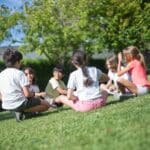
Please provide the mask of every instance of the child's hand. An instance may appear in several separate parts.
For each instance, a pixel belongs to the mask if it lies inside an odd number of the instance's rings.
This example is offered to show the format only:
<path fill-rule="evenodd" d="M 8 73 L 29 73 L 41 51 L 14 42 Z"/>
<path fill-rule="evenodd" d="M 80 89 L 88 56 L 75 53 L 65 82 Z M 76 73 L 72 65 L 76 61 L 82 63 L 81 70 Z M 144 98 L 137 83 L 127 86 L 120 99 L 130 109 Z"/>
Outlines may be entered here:
<path fill-rule="evenodd" d="M 35 93 L 35 96 L 41 97 L 45 97 L 46 96 L 46 92 L 38 92 L 40 93 Z"/>
<path fill-rule="evenodd" d="M 46 96 L 46 92 L 41 92 L 39 93 L 41 97 L 45 97 Z"/>

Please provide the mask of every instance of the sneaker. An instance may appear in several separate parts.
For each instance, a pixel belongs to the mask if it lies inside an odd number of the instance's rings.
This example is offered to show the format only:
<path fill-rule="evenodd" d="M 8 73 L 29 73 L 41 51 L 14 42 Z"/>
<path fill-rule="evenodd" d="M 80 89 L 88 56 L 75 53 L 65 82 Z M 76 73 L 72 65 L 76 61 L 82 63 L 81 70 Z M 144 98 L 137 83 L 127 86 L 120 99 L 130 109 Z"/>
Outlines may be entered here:
<path fill-rule="evenodd" d="M 17 122 L 21 121 L 25 119 L 25 114 L 22 112 L 11 111 L 12 114 L 15 118 Z"/>
<path fill-rule="evenodd" d="M 121 98 L 122 93 L 115 93 L 113 94 L 114 96 L 115 101 L 116 100 L 120 100 Z"/>
<path fill-rule="evenodd" d="M 57 103 L 55 102 L 51 104 L 51 107 L 54 108 L 59 108 L 63 106 L 63 104 L 61 103 Z"/>
<path fill-rule="evenodd" d="M 115 100 L 124 100 L 135 97 L 136 95 L 135 94 L 127 93 L 124 94 L 120 93 L 115 93 L 114 96 Z"/>

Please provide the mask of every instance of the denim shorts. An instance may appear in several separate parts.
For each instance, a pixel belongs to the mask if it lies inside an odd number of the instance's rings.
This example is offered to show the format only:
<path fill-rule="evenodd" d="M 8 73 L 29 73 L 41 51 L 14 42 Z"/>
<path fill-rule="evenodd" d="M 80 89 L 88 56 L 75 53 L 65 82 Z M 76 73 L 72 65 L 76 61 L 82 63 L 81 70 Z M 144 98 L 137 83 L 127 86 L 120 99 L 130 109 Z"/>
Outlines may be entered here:
<path fill-rule="evenodd" d="M 18 108 L 14 109 L 14 111 L 21 112 L 27 109 L 37 106 L 41 104 L 41 100 L 38 98 L 31 97 L 33 98 L 29 98 L 22 103 Z"/>

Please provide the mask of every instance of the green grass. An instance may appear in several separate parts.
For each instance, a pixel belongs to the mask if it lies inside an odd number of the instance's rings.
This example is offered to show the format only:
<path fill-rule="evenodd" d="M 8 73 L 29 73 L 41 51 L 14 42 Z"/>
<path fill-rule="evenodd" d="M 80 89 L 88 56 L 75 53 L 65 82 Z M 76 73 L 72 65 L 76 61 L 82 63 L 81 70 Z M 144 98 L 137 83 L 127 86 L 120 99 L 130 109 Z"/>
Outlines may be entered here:
<path fill-rule="evenodd" d="M 111 150 L 148 150 L 150 146 L 150 95 L 145 95 L 126 100 L 127 101 L 119 102 L 115 101 L 110 97 L 105 107 L 86 113 L 82 113 L 76 112 L 66 107 L 62 110 L 51 110 L 44 113 L 41 116 L 23 121 L 19 123 L 14 120 L 11 116 L 9 112 L 0 112 L 0 150 L 58 150 Z"/>

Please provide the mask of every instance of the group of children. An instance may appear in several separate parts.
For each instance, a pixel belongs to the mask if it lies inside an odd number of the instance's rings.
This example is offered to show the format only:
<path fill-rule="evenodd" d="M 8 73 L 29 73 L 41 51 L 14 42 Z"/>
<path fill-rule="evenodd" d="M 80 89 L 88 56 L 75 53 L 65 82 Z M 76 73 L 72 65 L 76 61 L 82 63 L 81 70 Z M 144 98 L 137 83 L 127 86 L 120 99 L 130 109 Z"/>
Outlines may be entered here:
<path fill-rule="evenodd" d="M 58 107 L 63 105 L 63 104 L 68 106 L 77 111 L 84 112 L 99 108 L 105 105 L 107 99 L 108 93 L 115 95 L 123 96 L 125 94 L 130 94 L 135 96 L 148 93 L 150 88 L 150 83 L 147 78 L 146 67 L 143 55 L 139 51 L 137 47 L 133 46 L 129 46 L 120 53 L 107 58 L 106 63 L 108 70 L 108 75 L 104 73 L 99 69 L 95 67 L 91 67 L 87 65 L 87 57 L 85 51 L 77 51 L 73 52 L 71 59 L 71 63 L 75 66 L 76 70 L 70 73 L 67 85 L 66 87 L 62 79 L 64 74 L 63 69 L 61 65 L 57 66 L 53 69 L 53 77 L 49 80 L 44 92 L 40 92 L 39 87 L 35 83 L 35 77 L 34 70 L 29 67 L 23 69 L 23 71 L 20 70 L 22 55 L 19 51 L 9 49 L 4 53 L 3 58 L 7 68 L 3 70 L 0 74 L 0 84 L 0 92 L 2 103 L 3 108 L 12 112 L 14 115 L 17 121 L 23 120 L 26 116 L 26 114 L 31 113 L 37 114 L 37 113 L 48 110 L 51 107 Z"/>

